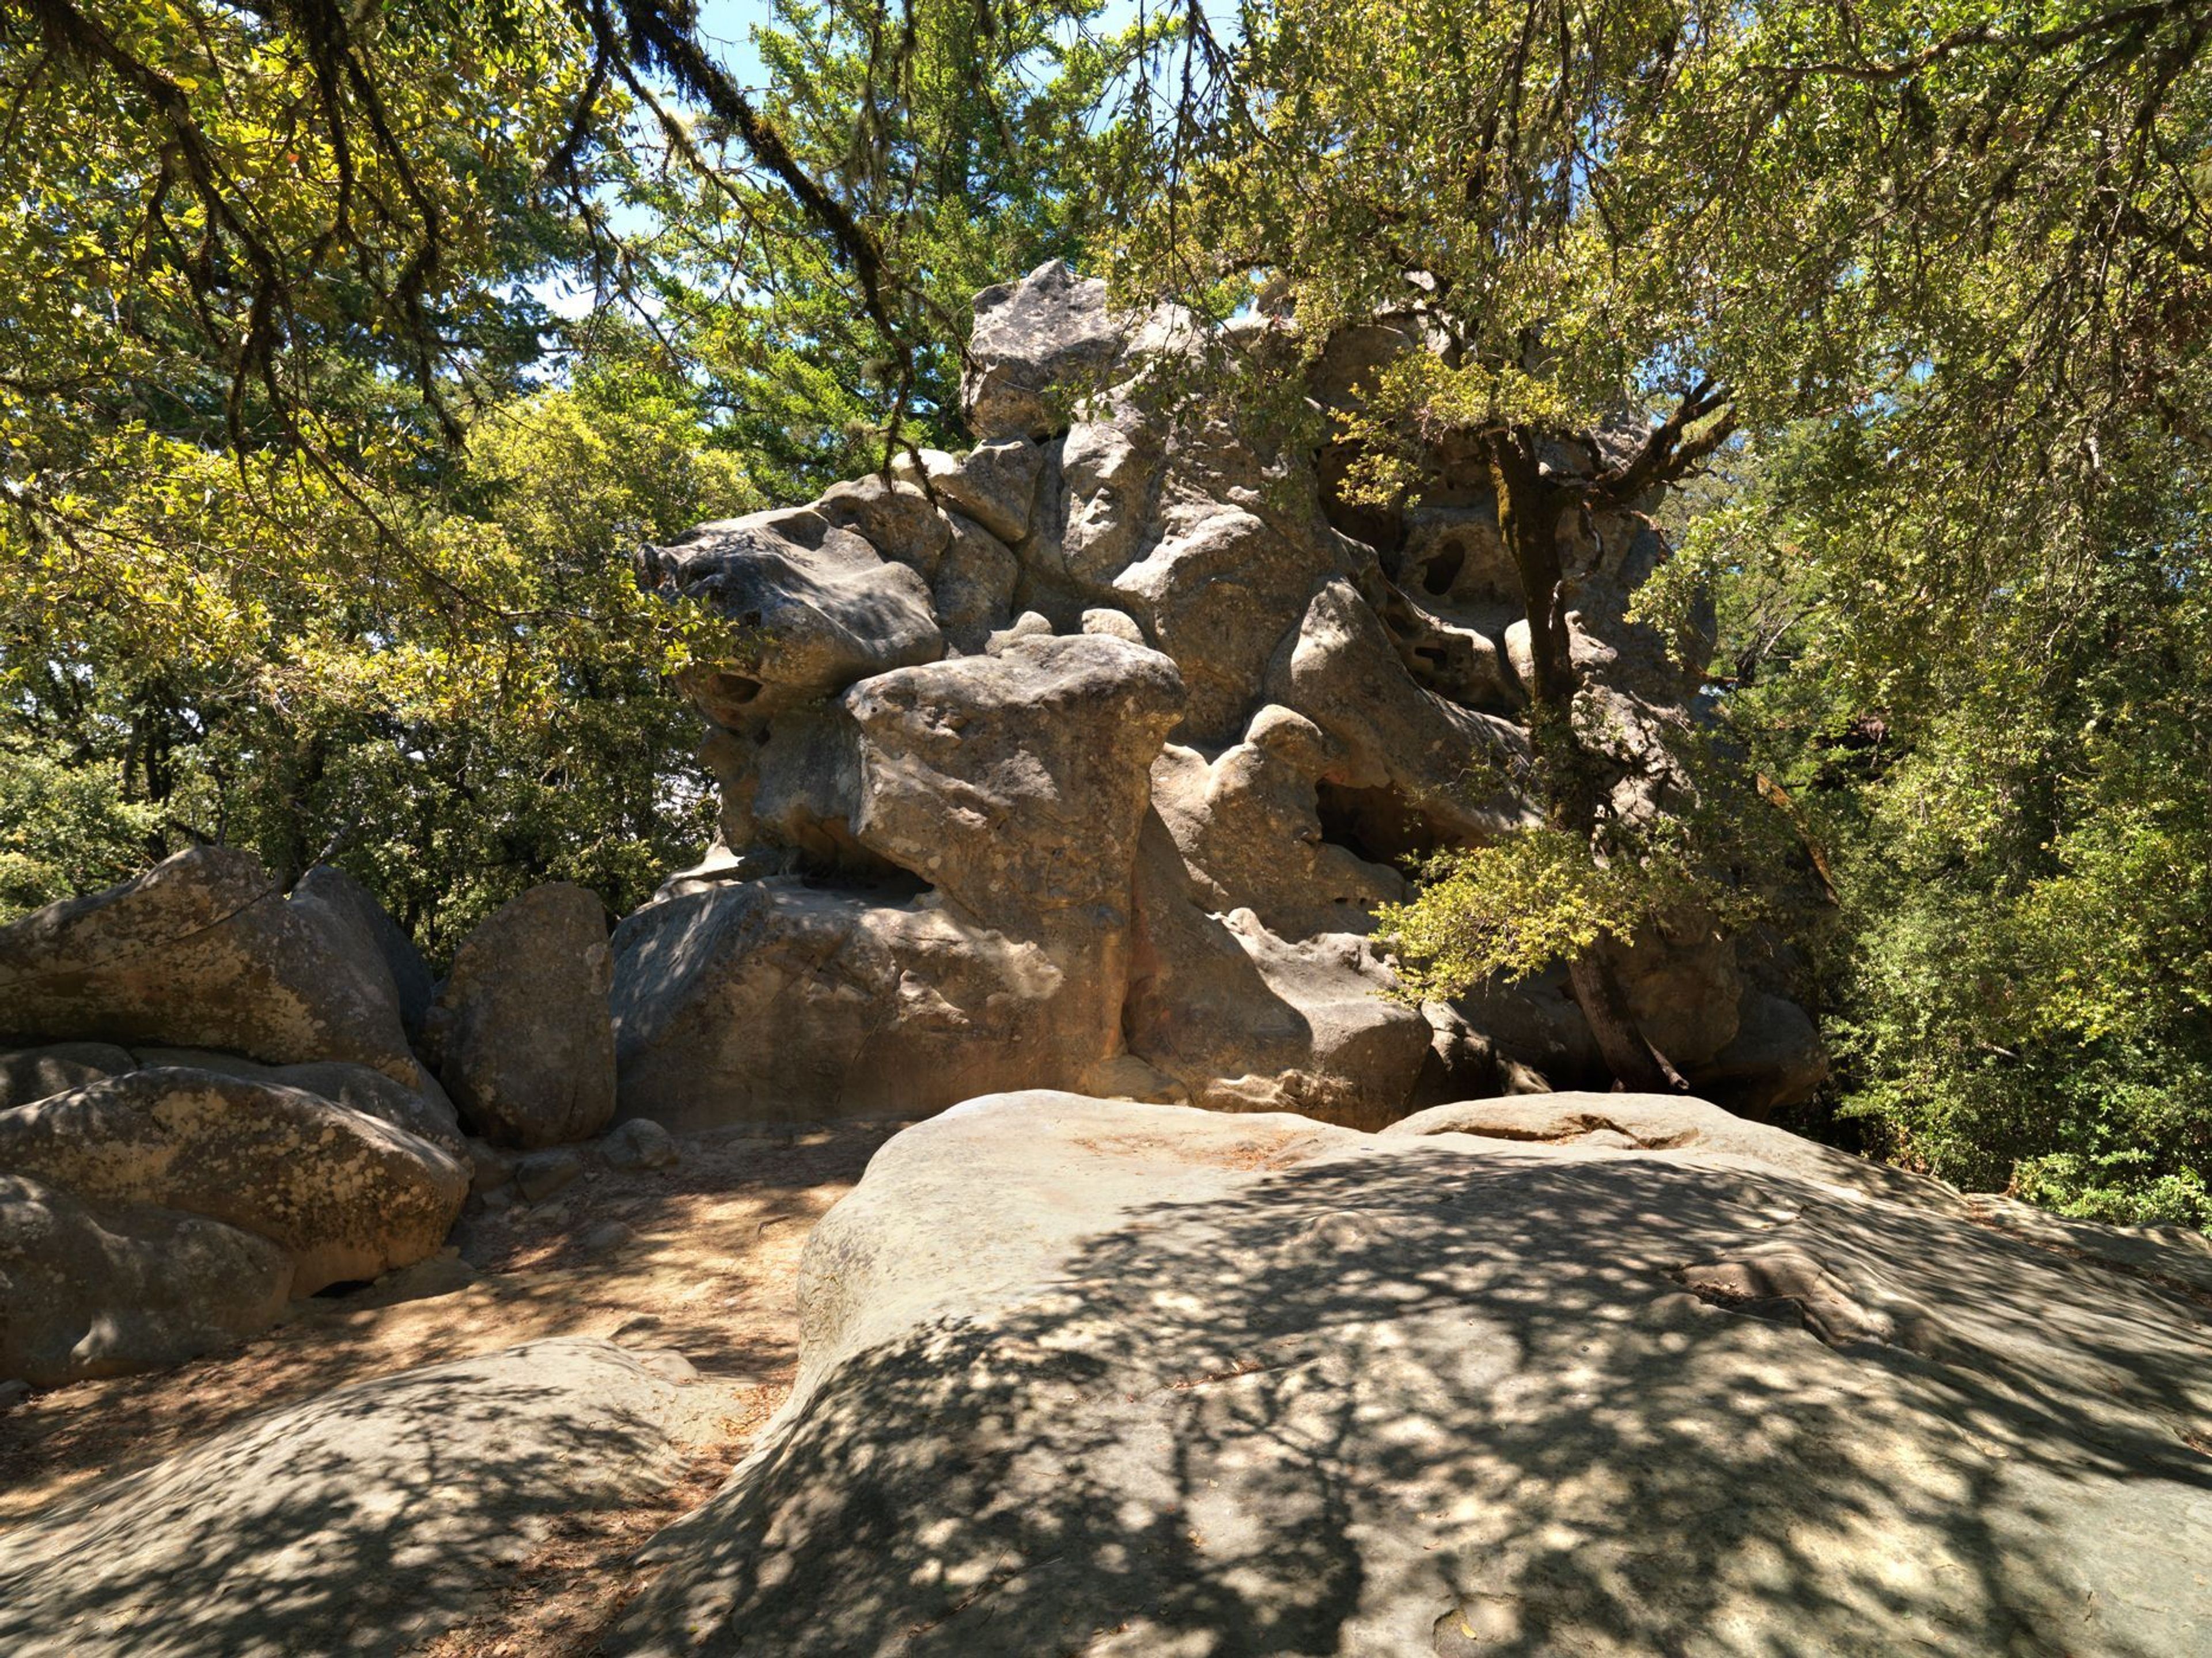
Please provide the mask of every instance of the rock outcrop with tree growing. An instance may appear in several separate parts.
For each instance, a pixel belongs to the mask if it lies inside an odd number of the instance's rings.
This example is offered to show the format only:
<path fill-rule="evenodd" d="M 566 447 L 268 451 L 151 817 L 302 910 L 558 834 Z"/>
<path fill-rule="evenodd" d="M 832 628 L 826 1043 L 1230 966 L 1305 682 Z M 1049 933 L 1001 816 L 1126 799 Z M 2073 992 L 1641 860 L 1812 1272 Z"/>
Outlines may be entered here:
<path fill-rule="evenodd" d="M 1668 1079 L 1754 1112 L 1802 1097 L 1823 1073 L 1812 1023 L 1788 994 L 1787 965 L 1687 901 L 1632 938 L 1574 952 L 1552 972 L 1415 1005 L 1376 938 L 1376 911 L 1406 898 L 1407 862 L 1555 823 L 1587 836 L 1600 819 L 1648 827 L 1694 798 L 1681 759 L 1702 652 L 1633 615 L 1636 591 L 1668 554 L 1648 511 L 1714 439 L 1682 418 L 1514 456 L 1504 513 L 1489 466 L 1434 454 L 1418 506 L 1363 505 L 1356 440 L 1316 445 L 1311 424 L 1192 390 L 1208 362 L 1297 363 L 1295 323 L 1261 315 L 1209 331 L 1179 309 L 1130 318 L 1109 310 L 1104 286 L 1053 264 L 979 297 L 967 407 L 978 446 L 963 456 L 921 450 L 806 507 L 702 525 L 641 559 L 649 584 L 711 604 L 732 623 L 737 648 L 689 677 L 722 795 L 718 844 L 617 932 L 615 992 L 622 1112 L 678 1126 L 939 1108 L 991 1090 L 1048 1085 L 1231 1109 L 1286 1109 L 1371 1129 L 1427 1103 L 1532 1085 Z M 1343 331 L 1315 348 L 1304 385 L 1315 406 L 1358 422 L 1364 390 L 1425 343 L 1410 317 Z M 1573 767 L 1547 761 L 1571 721 Z"/>

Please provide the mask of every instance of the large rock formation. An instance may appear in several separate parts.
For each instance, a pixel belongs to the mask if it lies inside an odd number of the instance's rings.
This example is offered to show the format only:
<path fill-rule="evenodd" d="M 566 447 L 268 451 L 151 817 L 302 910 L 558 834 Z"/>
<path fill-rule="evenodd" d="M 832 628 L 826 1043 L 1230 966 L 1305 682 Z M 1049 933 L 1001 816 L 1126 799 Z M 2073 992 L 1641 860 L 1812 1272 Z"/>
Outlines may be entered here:
<path fill-rule="evenodd" d="M 1211 338 L 1172 310 L 1139 319 L 1109 313 L 1103 287 L 1053 264 L 978 298 L 968 413 L 980 445 L 963 457 L 929 451 L 805 507 L 705 525 L 646 559 L 650 580 L 713 604 L 735 624 L 732 656 L 690 673 L 723 802 L 719 844 L 615 935 L 620 1113 L 676 1125 L 936 1108 L 992 1089 L 1051 1084 L 1240 1109 L 1285 1108 L 1373 1128 L 1426 1102 L 1501 1087 L 1600 1079 L 1594 1043 L 1577 1007 L 1550 983 L 1493 987 L 1463 1006 L 1415 1009 L 1380 995 L 1394 981 L 1369 939 L 1375 905 L 1405 896 L 1404 858 L 1494 835 L 1531 819 L 1507 779 L 1524 756 L 1528 626 L 1486 492 L 1449 477 L 1413 512 L 1356 512 L 1334 492 L 1343 457 L 1266 438 L 1217 403 L 1174 398 L 1175 368 L 1212 348 L 1285 354 L 1286 323 L 1238 324 Z M 1810 1023 L 1771 986 L 1753 987 L 1730 941 L 1690 924 L 1623 952 L 1616 971 L 1638 1017 L 1674 1060 L 1726 1102 L 1760 1109 L 1803 1096 L 1822 1071 Z M 1567 549 L 1574 655 L 1602 710 L 1624 816 L 1649 816 L 1681 786 L 1662 737 L 1685 724 L 1692 683 L 1652 628 L 1627 621 L 1630 596 L 1665 550 L 1647 518 L 1626 510 L 1572 526 Z M 1413 333 L 1380 325 L 1327 341 L 1310 374 L 1316 400 L 1338 408 Z M 1555 464 L 1595 466 L 1595 444 Z"/>
<path fill-rule="evenodd" d="M 208 1349 L 258 1333 L 276 1318 L 290 1296 L 295 1268 L 281 1245 L 219 1220 L 159 1206 L 91 1205 L 44 1182 L 15 1175 L 0 1175 L 0 1378 L 39 1387 L 182 1361 Z"/>
<path fill-rule="evenodd" d="M 654 1542 L 661 1573 L 600 1650 L 639 1658 L 745 1652 L 829 1658 L 1166 1654 L 2095 1654 L 2130 1658 L 2212 1650 L 2212 1342 L 2203 1317 L 2212 1261 L 2203 1240 L 2059 1223 L 2061 1237 L 2014 1236 L 2008 1212 L 1684 1099 L 1566 1095 L 1439 1108 L 1372 1137 L 1285 1114 L 1240 1116 L 1036 1092 L 972 1102 L 893 1139 L 809 1241 L 800 1288 L 804 1349 L 794 1395 L 718 1497 Z"/>
<path fill-rule="evenodd" d="M 179 1067 L 154 1067 L 130 1072 L 0 1114 L 0 1170 L 58 1186 L 91 1204 L 149 1206 L 204 1216 L 274 1242 L 290 1255 L 293 1293 L 305 1296 L 337 1281 L 367 1280 L 434 1254 L 459 1214 L 469 1185 L 468 1166 L 450 1153 L 374 1117 L 296 1089 Z"/>
<path fill-rule="evenodd" d="M 266 1327 L 289 1299 L 412 1266 L 441 1248 L 469 1190 L 470 1163 L 453 1103 L 409 1045 L 428 1013 L 432 986 L 419 953 L 358 883 L 330 868 L 312 870 L 286 895 L 248 853 L 210 847 L 186 852 L 115 888 L 58 904 L 0 929 L 0 1030 L 35 1044 L 0 1053 L 0 1380 L 45 1385 L 173 1363 Z M 591 899 L 598 991 L 600 1119 L 613 1108 L 603 914 Z M 539 984 L 559 968 L 541 948 L 517 969 Z M 590 1043 L 588 1021 L 570 1019 L 560 1042 Z"/>

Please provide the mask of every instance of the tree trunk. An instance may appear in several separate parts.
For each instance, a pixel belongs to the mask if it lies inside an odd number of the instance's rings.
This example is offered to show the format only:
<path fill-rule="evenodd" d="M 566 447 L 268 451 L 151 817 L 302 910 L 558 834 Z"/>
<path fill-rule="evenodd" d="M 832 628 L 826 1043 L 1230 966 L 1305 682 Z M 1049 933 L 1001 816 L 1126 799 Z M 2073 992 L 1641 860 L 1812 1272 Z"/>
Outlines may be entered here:
<path fill-rule="evenodd" d="M 1577 687 L 1561 589 L 1564 575 L 1559 546 L 1559 528 L 1567 511 L 1580 505 L 1579 494 L 1542 477 L 1534 435 L 1510 428 L 1490 435 L 1487 457 L 1495 491 L 1501 537 L 1515 564 L 1529 623 L 1532 668 L 1530 734 L 1539 793 L 1548 824 L 1587 843 L 1598 826 L 1601 783 L 1591 756 L 1583 750 L 1573 730 L 1572 707 Z M 1606 1065 L 1620 1088 L 1649 1092 L 1685 1091 L 1688 1084 L 1638 1029 L 1616 975 L 1594 950 L 1569 962 L 1570 982 Z"/>

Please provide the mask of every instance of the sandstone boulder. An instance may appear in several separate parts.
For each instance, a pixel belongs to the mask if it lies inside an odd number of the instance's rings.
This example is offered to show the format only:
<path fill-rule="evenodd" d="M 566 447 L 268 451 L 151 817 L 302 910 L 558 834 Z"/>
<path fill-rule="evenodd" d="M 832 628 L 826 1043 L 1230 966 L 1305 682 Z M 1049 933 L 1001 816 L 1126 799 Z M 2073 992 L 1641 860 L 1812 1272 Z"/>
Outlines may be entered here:
<path fill-rule="evenodd" d="M 64 1188 L 78 1199 L 105 1206 L 147 1206 L 206 1217 L 275 1242 L 292 1258 L 292 1293 L 306 1296 L 333 1282 L 368 1279 L 435 1252 L 459 1213 L 469 1184 L 468 1168 L 452 1155 L 372 1117 L 295 1089 L 181 1068 L 162 1067 L 135 1071 L 0 1114 L 0 1172 Z"/>
<path fill-rule="evenodd" d="M 433 1018 L 441 1077 L 471 1132 L 499 1143 L 537 1148 L 591 1137 L 611 1121 L 615 1107 L 614 1042 L 609 1005 L 611 971 L 605 908 L 595 894 L 572 883 L 554 883 L 531 889 L 496 911 L 462 941 Z"/>
<path fill-rule="evenodd" d="M 161 1207 L 91 1206 L 52 1186 L 19 1175 L 0 1174 L 0 1381 L 18 1380 L 39 1388 L 171 1364 L 257 1333 L 274 1321 L 291 1294 L 293 1260 L 277 1243 L 216 1220 Z"/>
<path fill-rule="evenodd" d="M 938 658 L 944 647 L 925 579 L 906 564 L 888 561 L 860 535 L 810 509 L 756 514 L 701 525 L 655 554 L 653 568 L 660 581 L 713 604 L 740 628 L 740 658 L 729 665 L 692 671 L 686 689 L 720 726 L 738 730 L 776 709 L 839 690 L 865 675 Z"/>
<path fill-rule="evenodd" d="M 1771 1137 L 1738 1150 L 1352 1133 L 1290 1116 L 1244 1116 L 1034 1093 L 973 1102 L 892 1139 L 809 1241 L 800 1286 L 804 1346 L 794 1396 L 720 1495 L 655 1540 L 660 1572 L 602 1649 L 614 1654 L 946 1655 L 1367 1654 L 2184 1653 L 2212 1640 L 2212 1517 L 2199 1439 L 2212 1402 L 2212 1336 L 2170 1275 L 2095 1268 L 1974 1222 L 1937 1187 L 1872 1189 L 1809 1171 Z"/>
<path fill-rule="evenodd" d="M 628 919 L 617 933 L 616 1021 L 622 1111 L 684 1133 L 736 1122 L 919 1114 L 1039 1074 L 1078 1078 L 1119 1048 L 1122 986 L 1115 953 L 1127 949 L 1127 923 L 1078 913 L 1069 926 L 1100 925 L 1103 937 L 1021 937 L 978 921 L 942 898 L 826 890 L 795 877 L 733 884 L 656 904 Z"/>
<path fill-rule="evenodd" d="M 1183 701 L 1176 666 L 1158 653 L 1115 639 L 1086 635 L 1024 641 L 995 657 L 967 658 L 879 676 L 856 686 L 843 701 L 858 730 L 857 795 L 851 820 L 854 838 L 898 867 L 915 872 L 971 914 L 996 921 L 1124 903 L 1147 790 L 1147 769 Z"/>
<path fill-rule="evenodd" d="M 404 1084 L 416 1072 L 392 978 L 371 936 L 354 916 L 316 898 L 289 902 L 250 853 L 210 846 L 185 851 L 118 887 L 47 907 L 0 930 L 0 1033 L 35 1040 L 91 1039 L 119 1043 L 167 1043 L 231 1050 L 273 1064 L 335 1060 L 370 1066 Z"/>
<path fill-rule="evenodd" d="M 1232 507 L 1211 513 L 1154 544 L 1145 556 L 1112 577 L 1113 589 L 1146 625 L 1152 638 L 1182 668 L 1191 695 L 1185 728 L 1191 740 L 1212 744 L 1233 740 L 1261 701 L 1269 658 L 1303 615 L 1317 581 L 1338 568 L 1333 547 L 1290 539 L 1249 511 Z"/>
<path fill-rule="evenodd" d="M 368 944 L 382 959 L 393 983 L 404 1025 L 410 1042 L 419 1041 L 422 1022 L 435 997 L 436 980 L 412 939 L 356 878 L 330 865 L 318 865 L 309 869 L 295 886 L 291 897 L 294 906 L 323 906 L 353 920 Z"/>
<path fill-rule="evenodd" d="M 656 1493 L 675 1473 L 677 1444 L 692 1435 L 690 1395 L 624 1351 L 601 1341 L 555 1339 L 352 1385 L 248 1419 L 142 1473 L 112 1479 L 0 1536 L 0 1649 L 22 1658 L 299 1658 L 299 1655 L 418 1651 L 442 1631 L 489 1609 L 565 1519 L 628 1507 Z"/>
<path fill-rule="evenodd" d="M 639 1117 L 620 1124 L 600 1142 L 601 1157 L 612 1168 L 626 1170 L 665 1169 L 675 1166 L 682 1161 L 682 1152 L 672 1136 L 657 1122 Z"/>
<path fill-rule="evenodd" d="M 1808 1098 L 1830 1074 L 1828 1060 L 1812 1019 L 1798 1004 L 1767 991 L 1747 990 L 1739 1007 L 1735 1033 L 1727 1044 L 1696 1070 L 1698 1086 L 1730 1110 L 1752 1118 L 1763 1118 L 1778 1108 Z"/>
<path fill-rule="evenodd" d="M 839 886 L 801 876 L 757 878 L 667 900 L 630 918 L 616 934 L 615 1008 L 622 1112 L 685 1132 L 730 1121 L 916 1113 L 1044 1075 L 1073 1084 L 1119 1050 L 1132 922 L 1133 865 L 1152 761 L 1182 701 L 1174 666 L 1158 653 L 1112 637 L 1046 635 L 1012 641 L 999 653 L 906 668 L 866 679 L 817 719 L 781 721 L 763 757 L 753 806 L 755 818 L 840 869 Z"/>
<path fill-rule="evenodd" d="M 972 365 L 963 388 L 969 425 L 980 440 L 1042 437 L 1066 426 L 1071 400 L 1112 367 L 1124 347 L 1125 330 L 1107 311 L 1103 284 L 1079 278 L 1060 261 L 1054 259 L 1015 282 L 986 289 L 975 297 L 969 350 Z"/>
<path fill-rule="evenodd" d="M 932 586 L 932 601 L 949 649 L 967 655 L 982 651 L 992 635 L 1006 625 L 1021 568 L 1012 550 L 980 525 L 957 513 L 947 514 L 951 539 Z"/>
<path fill-rule="evenodd" d="M 1209 761 L 1201 751 L 1173 744 L 1164 749 L 1152 772 L 1152 800 L 1182 859 L 1194 893 L 1211 912 L 1249 909 L 1270 929 L 1288 938 L 1321 932 L 1365 932 L 1376 904 L 1403 900 L 1407 884 L 1396 870 L 1369 861 L 1328 837 L 1319 813 L 1318 774 L 1326 768 L 1332 749 L 1319 728 L 1286 709 L 1264 709 L 1248 738 Z"/>
<path fill-rule="evenodd" d="M 1505 769 L 1528 754 L 1525 733 L 1504 720 L 1462 707 L 1416 684 L 1403 669 L 1380 619 L 1349 582 L 1325 583 L 1307 607 L 1293 641 L 1273 659 L 1269 683 L 1270 699 L 1304 716 L 1332 739 L 1340 756 L 1323 774 L 1342 833 L 1377 859 L 1431 850 L 1440 845 L 1477 843 L 1534 820 L 1530 810 L 1504 786 Z"/>
<path fill-rule="evenodd" d="M 1180 1083 L 1193 1104 L 1237 1111 L 1295 1110 L 1351 1127 L 1376 1128 L 1410 1109 L 1431 1047 L 1431 1027 L 1418 1011 L 1386 998 L 1391 978 L 1368 942 L 1357 935 L 1319 933 L 1292 942 L 1276 936 L 1248 908 L 1216 915 L 1194 901 L 1177 851 L 1157 817 L 1149 823 L 1136 878 L 1137 935 L 1122 1023 L 1131 1053 Z"/>
<path fill-rule="evenodd" d="M 928 489 L 949 509 L 966 515 L 1002 544 L 1019 542 L 1028 533 L 1045 454 L 1041 445 L 1015 439 L 982 443 L 961 458 L 937 450 L 921 451 L 917 465 L 903 456 L 895 471 Z"/>
<path fill-rule="evenodd" d="M 947 523 L 927 493 L 912 483 L 873 475 L 831 487 L 817 502 L 814 509 L 833 525 L 855 531 L 885 559 L 909 568 L 927 581 L 933 575 L 951 536 Z"/>
<path fill-rule="evenodd" d="M 175 1067 L 204 1071 L 300 1090 L 384 1121 L 451 1152 L 462 1153 L 465 1139 L 453 1103 L 432 1074 L 419 1066 L 413 1085 L 403 1085 L 382 1072 L 341 1061 L 320 1061 L 286 1066 L 266 1066 L 235 1054 L 184 1048 L 141 1048 L 136 1051 L 137 1068 Z"/>

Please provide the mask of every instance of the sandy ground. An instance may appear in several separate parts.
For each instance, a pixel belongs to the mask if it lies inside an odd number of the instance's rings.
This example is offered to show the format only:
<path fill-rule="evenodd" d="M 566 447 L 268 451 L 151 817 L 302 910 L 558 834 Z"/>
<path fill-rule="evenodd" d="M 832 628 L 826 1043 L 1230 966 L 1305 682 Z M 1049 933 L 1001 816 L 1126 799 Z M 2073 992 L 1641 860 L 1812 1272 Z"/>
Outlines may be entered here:
<path fill-rule="evenodd" d="M 860 1123 L 704 1135 L 683 1140 L 684 1160 L 671 1170 L 623 1172 L 595 1167 L 539 1205 L 495 1210 L 473 1199 L 453 1236 L 454 1256 L 413 1269 L 414 1287 L 445 1292 L 386 1304 L 377 1290 L 301 1303 L 291 1321 L 240 1347 L 167 1372 L 87 1382 L 46 1393 L 0 1416 L 0 1532 L 106 1473 L 143 1467 L 254 1412 L 349 1382 L 554 1335 L 588 1336 L 682 1354 L 722 1398 L 716 1424 L 677 1484 L 634 1509 L 578 1521 L 514 1577 L 495 1611 L 428 1648 L 431 1658 L 564 1658 L 583 1652 L 646 1580 L 629 1558 L 659 1528 L 711 1496 L 787 1392 L 798 1353 L 794 1278 L 801 1248 L 815 1221 L 858 1181 L 869 1157 L 899 1125 Z"/>

